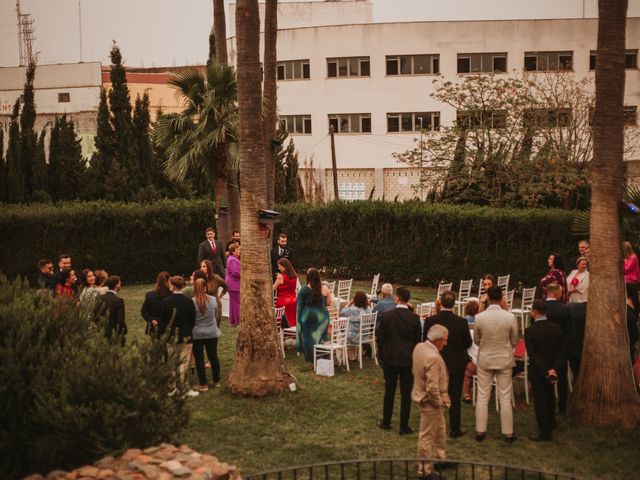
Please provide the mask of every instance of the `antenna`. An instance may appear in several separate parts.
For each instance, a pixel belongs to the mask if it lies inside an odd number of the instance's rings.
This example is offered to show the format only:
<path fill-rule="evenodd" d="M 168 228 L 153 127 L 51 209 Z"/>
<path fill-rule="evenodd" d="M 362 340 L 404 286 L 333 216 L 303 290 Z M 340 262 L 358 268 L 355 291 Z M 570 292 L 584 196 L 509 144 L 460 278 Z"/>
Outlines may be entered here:
<path fill-rule="evenodd" d="M 78 3 L 78 11 L 79 33 L 79 41 L 80 59 L 81 64 L 83 61 L 83 57 L 82 36 L 82 16 L 81 5 L 81 1 L 79 0 Z"/>
<path fill-rule="evenodd" d="M 19 58 L 19 66 L 25 66 L 30 63 L 34 62 L 33 45 L 33 41 L 35 40 L 34 33 L 33 20 L 30 14 L 22 14 L 20 8 L 20 0 L 16 0 L 16 8 L 18 23 Z"/>

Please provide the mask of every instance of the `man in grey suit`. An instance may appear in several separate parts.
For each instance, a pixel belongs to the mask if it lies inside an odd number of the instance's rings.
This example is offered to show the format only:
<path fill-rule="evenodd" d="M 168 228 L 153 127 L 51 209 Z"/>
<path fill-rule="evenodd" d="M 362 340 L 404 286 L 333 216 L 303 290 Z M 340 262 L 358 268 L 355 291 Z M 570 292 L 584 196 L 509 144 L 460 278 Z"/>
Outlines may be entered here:
<path fill-rule="evenodd" d="M 516 317 L 509 312 L 501 308 L 502 288 L 494 285 L 487 290 L 489 305 L 485 311 L 477 315 L 474 331 L 474 341 L 478 346 L 477 376 L 478 382 L 478 394 L 476 406 L 476 440 L 480 442 L 484 440 L 487 431 L 488 405 L 494 378 L 496 382 L 496 389 L 500 405 L 501 429 L 506 441 L 512 443 L 515 439 L 513 432 L 512 389 L 512 371 L 514 364 L 513 349 L 518 339 L 518 331 Z"/>

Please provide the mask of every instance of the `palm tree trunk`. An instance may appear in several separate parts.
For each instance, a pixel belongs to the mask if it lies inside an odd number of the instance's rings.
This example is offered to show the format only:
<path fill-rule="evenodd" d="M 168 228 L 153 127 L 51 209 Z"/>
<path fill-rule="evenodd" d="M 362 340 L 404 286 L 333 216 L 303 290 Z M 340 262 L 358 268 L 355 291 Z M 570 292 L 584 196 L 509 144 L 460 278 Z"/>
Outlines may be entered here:
<path fill-rule="evenodd" d="M 266 177 L 267 185 L 267 207 L 273 210 L 275 201 L 275 160 L 272 145 L 276 127 L 277 93 L 277 8 L 278 4 L 277 0 L 266 0 L 265 5 L 264 36 L 264 49 L 263 68 L 264 72 L 263 91 L 263 101 L 265 108 L 263 123 L 263 139 Z"/>
<path fill-rule="evenodd" d="M 231 229 L 229 215 L 229 208 L 223 209 L 224 206 L 229 207 L 227 186 L 224 174 L 216 172 L 214 179 L 215 209 L 216 211 L 216 230 L 217 238 L 225 245 L 231 238 Z"/>
<path fill-rule="evenodd" d="M 259 46 L 259 13 L 257 0 L 238 0 L 236 20 L 237 42 L 237 71 L 239 116 L 241 207 L 242 252 L 241 257 L 241 316 L 234 363 L 226 383 L 233 393 L 250 396 L 262 396 L 278 392 L 286 388 L 291 380 L 281 364 L 276 336 L 269 261 L 268 229 L 261 228 L 258 222 L 260 209 L 266 208 L 266 177 L 255 172 L 264 172 L 264 158 L 261 115 L 261 88 Z"/>
<path fill-rule="evenodd" d="M 216 58 L 220 64 L 228 64 L 228 59 L 226 41 L 226 28 L 224 4 L 224 0 L 213 0 L 214 30 L 215 40 Z"/>
<path fill-rule="evenodd" d="M 625 37 L 627 0 L 599 0 L 599 12 L 596 75 L 596 102 L 594 120 L 594 157 L 592 163 L 592 200 L 590 224 L 590 240 L 591 244 L 589 302 L 581 367 L 570 406 L 570 414 L 581 424 L 599 426 L 609 425 L 632 428 L 640 421 L 640 405 L 634 385 L 629 350 L 626 317 L 621 225 L 619 206 L 623 191 L 623 149 L 624 139 L 623 112 L 625 73 Z"/>
<path fill-rule="evenodd" d="M 241 207 L 240 200 L 239 177 L 238 170 L 228 171 L 226 178 L 227 193 L 229 204 L 229 218 L 230 232 L 237 231 L 241 231 Z"/>

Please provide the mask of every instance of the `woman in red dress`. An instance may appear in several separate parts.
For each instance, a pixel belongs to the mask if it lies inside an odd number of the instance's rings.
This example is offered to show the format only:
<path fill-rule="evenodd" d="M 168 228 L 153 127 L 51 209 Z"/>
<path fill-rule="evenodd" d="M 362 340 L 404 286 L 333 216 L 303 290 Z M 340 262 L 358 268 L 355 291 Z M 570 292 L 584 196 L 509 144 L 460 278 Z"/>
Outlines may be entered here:
<path fill-rule="evenodd" d="M 277 264 L 279 272 L 274 283 L 273 288 L 277 293 L 276 298 L 276 307 L 285 307 L 285 313 L 289 327 L 296 326 L 296 310 L 297 294 L 296 289 L 298 280 L 297 275 L 292 265 L 288 259 L 283 257 L 278 260 Z"/>

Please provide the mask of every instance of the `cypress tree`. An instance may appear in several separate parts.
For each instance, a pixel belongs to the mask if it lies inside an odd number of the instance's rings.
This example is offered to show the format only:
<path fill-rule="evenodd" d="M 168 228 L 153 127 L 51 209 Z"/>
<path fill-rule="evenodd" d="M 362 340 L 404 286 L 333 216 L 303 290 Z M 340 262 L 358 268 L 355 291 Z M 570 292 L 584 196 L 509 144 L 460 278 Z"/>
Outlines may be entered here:
<path fill-rule="evenodd" d="M 50 133 L 49 154 L 48 179 L 49 190 L 52 200 L 57 201 L 61 199 L 61 191 L 63 187 L 64 179 L 64 172 L 62 164 L 62 154 L 60 146 L 60 120 L 57 116 Z"/>
<path fill-rule="evenodd" d="M 110 53 L 111 63 L 110 78 L 112 86 L 109 92 L 109 106 L 111 114 L 111 124 L 113 128 L 113 158 L 127 171 L 132 192 L 138 190 L 139 184 L 139 165 L 137 159 L 137 150 L 133 133 L 130 97 L 126 79 L 126 72 L 122 62 L 122 57 L 118 46 L 114 44 Z"/>
<path fill-rule="evenodd" d="M 20 203 L 25 201 L 25 197 L 24 170 L 21 163 L 22 158 L 21 151 L 21 142 L 19 124 L 20 99 L 17 99 L 14 105 L 9 128 L 7 155 L 6 163 L 7 173 L 6 179 L 7 185 L 7 201 L 10 203 Z"/>
<path fill-rule="evenodd" d="M 36 147 L 32 171 L 32 200 L 39 201 L 50 201 L 51 199 L 50 195 L 48 192 L 48 174 L 45 153 L 45 137 L 46 133 L 44 129 L 40 134 Z"/>
<path fill-rule="evenodd" d="M 36 64 L 32 62 L 27 66 L 26 78 L 23 91 L 23 104 L 20 115 L 21 157 L 21 165 L 24 184 L 24 194 L 25 200 L 30 199 L 33 191 L 32 181 L 32 177 L 36 153 L 37 136 L 34 129 L 36 114 L 34 99 L 34 88 L 33 86 L 36 68 Z"/>
<path fill-rule="evenodd" d="M 141 96 L 137 95 L 134 108 L 133 121 L 133 128 L 137 146 L 139 170 L 139 183 L 140 187 L 153 184 L 154 174 L 152 170 L 154 166 L 153 153 L 150 137 L 150 124 L 149 97 L 147 91 Z"/>
<path fill-rule="evenodd" d="M 95 139 L 96 152 L 92 156 L 89 166 L 86 189 L 87 198 L 103 198 L 105 194 L 105 187 L 104 182 L 108 175 L 113 159 L 114 154 L 113 143 L 113 129 L 110 120 L 110 116 L 106 90 L 103 88 L 100 95 L 100 99 L 97 117 L 97 129 Z"/>
<path fill-rule="evenodd" d="M 298 171 L 299 165 L 298 160 L 298 156 L 293 139 L 290 139 L 289 143 L 285 151 L 285 163 L 286 169 L 285 180 L 285 184 L 288 202 L 297 202 L 299 197 L 300 189 L 300 181 L 298 177 Z"/>

